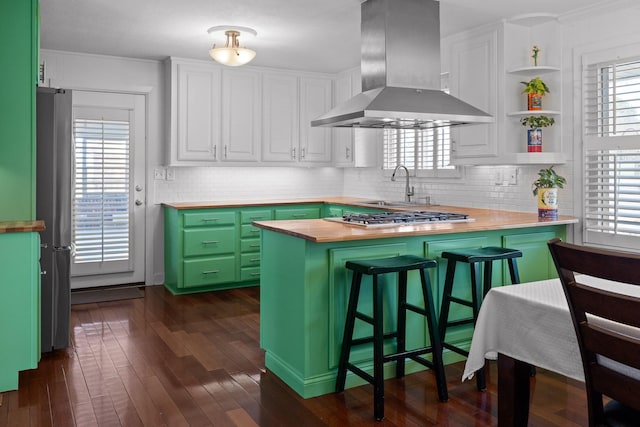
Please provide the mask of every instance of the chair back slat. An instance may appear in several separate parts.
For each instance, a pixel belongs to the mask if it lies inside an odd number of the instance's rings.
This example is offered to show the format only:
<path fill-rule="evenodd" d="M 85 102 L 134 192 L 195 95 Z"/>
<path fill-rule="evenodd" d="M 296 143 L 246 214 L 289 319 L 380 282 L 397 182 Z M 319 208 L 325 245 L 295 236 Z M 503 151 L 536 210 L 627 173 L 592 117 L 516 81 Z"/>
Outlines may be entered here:
<path fill-rule="evenodd" d="M 549 248 L 561 281 L 568 304 L 579 345 L 583 364 L 587 392 L 590 426 L 604 425 L 605 419 L 602 395 L 607 396 L 636 411 L 640 411 L 640 329 L 640 298 L 613 292 L 589 285 L 576 273 L 629 285 L 640 285 L 640 256 L 632 254 L 585 247 L 561 242 L 558 238 L 549 241 Z"/>

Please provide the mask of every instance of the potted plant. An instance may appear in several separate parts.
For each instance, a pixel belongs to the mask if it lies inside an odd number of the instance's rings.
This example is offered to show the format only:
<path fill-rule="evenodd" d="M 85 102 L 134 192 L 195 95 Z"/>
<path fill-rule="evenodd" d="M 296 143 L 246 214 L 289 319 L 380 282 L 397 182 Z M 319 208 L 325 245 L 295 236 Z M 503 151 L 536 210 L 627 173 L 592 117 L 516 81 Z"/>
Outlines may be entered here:
<path fill-rule="evenodd" d="M 538 217 L 541 219 L 557 219 L 557 208 L 558 204 L 557 192 L 559 188 L 564 188 L 564 184 L 566 183 L 566 179 L 556 173 L 552 166 L 552 167 L 540 169 L 538 173 L 538 178 L 533 182 L 532 187 L 533 195 L 537 197 L 538 213 Z"/>
<path fill-rule="evenodd" d="M 550 93 L 548 86 L 538 77 L 533 77 L 530 81 L 526 82 L 521 82 L 525 87 L 522 93 L 527 93 L 528 97 L 528 110 L 542 110 L 542 98 L 546 93 Z"/>
<path fill-rule="evenodd" d="M 553 118 L 542 115 L 536 116 L 527 116 L 520 119 L 521 125 L 530 127 L 527 131 L 527 152 L 542 152 L 542 128 L 545 127 L 551 126 L 555 123 L 555 119 Z"/>

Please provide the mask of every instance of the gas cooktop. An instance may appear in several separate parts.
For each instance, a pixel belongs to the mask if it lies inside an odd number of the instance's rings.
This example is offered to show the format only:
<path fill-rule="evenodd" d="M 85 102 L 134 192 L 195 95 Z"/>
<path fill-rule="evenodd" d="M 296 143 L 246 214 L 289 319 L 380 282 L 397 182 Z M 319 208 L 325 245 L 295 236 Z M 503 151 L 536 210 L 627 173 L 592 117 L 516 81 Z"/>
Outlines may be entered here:
<path fill-rule="evenodd" d="M 406 211 L 404 212 L 383 212 L 352 214 L 347 214 L 337 218 L 325 218 L 326 220 L 364 227 L 384 227 L 437 222 L 468 222 L 475 221 L 466 214 L 453 213 L 429 211 Z"/>

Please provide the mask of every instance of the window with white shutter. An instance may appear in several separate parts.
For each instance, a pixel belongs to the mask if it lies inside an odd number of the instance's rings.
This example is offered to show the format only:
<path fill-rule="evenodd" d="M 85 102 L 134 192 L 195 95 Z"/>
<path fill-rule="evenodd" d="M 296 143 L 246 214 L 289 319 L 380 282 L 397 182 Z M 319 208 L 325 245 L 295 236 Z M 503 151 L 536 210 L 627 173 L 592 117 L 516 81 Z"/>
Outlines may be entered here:
<path fill-rule="evenodd" d="M 129 198 L 130 174 L 129 121 L 75 118 L 74 123 L 75 161 L 75 172 L 73 214 L 74 263 L 78 264 L 95 262 L 120 261 L 129 260 L 130 242 L 130 225 Z"/>
<path fill-rule="evenodd" d="M 587 55 L 585 62 L 583 79 L 584 143 L 584 208 L 583 239 L 584 243 L 625 249 L 640 250 L 640 58 L 589 63 Z"/>

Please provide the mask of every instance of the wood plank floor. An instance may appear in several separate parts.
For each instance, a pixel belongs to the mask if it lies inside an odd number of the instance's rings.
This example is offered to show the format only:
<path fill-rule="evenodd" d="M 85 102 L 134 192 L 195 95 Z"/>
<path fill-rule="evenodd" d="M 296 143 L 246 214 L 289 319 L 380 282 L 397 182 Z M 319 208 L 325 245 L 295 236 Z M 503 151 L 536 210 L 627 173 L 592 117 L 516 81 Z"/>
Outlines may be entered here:
<path fill-rule="evenodd" d="M 434 376 L 428 371 L 385 381 L 385 419 L 381 422 L 373 422 L 372 387 L 367 385 L 334 394 L 303 400 L 264 367 L 264 354 L 259 348 L 259 288 L 249 288 L 174 297 L 162 287 L 146 287 L 145 298 L 73 306 L 71 323 L 73 348 L 44 355 L 37 369 L 20 373 L 20 390 L 0 394 L 0 426 L 214 426 L 218 427 L 287 426 L 497 426 L 496 367 L 490 364 L 487 393 L 476 392 L 474 380 L 461 383 L 462 362 L 446 368 L 450 400 L 446 403 L 438 403 Z M 532 380 L 533 399 L 529 426 L 587 426 L 585 394 L 583 384 L 539 369 L 537 377 Z"/>

